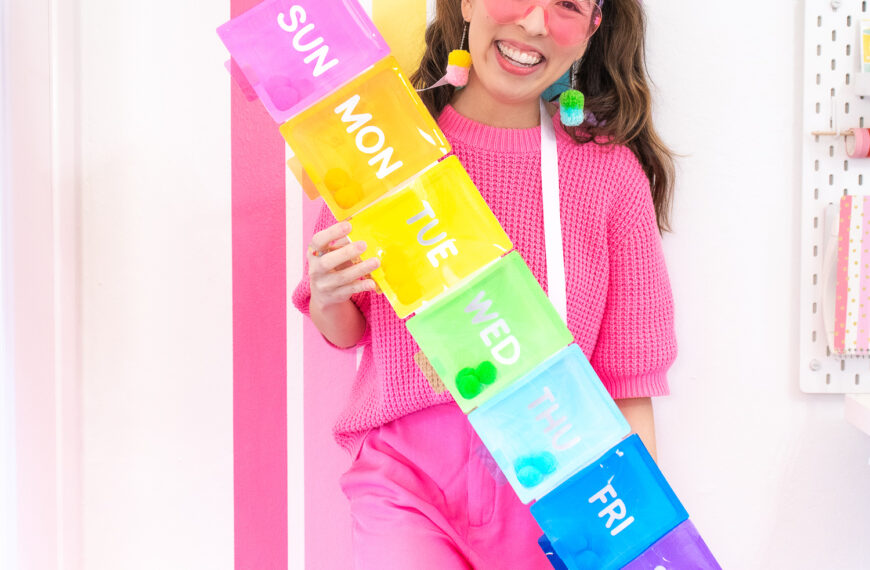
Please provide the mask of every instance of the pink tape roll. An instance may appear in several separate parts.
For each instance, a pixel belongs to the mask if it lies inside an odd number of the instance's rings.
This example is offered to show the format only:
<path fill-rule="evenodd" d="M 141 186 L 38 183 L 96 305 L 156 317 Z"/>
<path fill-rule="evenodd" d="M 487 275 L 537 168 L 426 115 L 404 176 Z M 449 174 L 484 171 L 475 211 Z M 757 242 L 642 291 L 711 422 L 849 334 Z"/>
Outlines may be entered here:
<path fill-rule="evenodd" d="M 846 149 L 847 155 L 851 158 L 867 158 L 870 153 L 870 131 L 866 128 L 852 128 L 852 136 L 846 136 Z"/>

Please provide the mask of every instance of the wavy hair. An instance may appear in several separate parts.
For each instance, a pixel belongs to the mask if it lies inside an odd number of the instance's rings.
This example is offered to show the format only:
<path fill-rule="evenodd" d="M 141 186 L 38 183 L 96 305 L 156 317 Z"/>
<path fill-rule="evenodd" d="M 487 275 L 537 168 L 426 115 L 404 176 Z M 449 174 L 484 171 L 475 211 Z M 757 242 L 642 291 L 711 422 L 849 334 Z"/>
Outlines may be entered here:
<path fill-rule="evenodd" d="M 579 127 L 566 129 L 576 142 L 606 145 L 621 144 L 630 148 L 640 163 L 649 181 L 660 232 L 670 231 L 670 214 L 673 198 L 675 169 L 672 151 L 665 145 L 653 127 L 650 90 L 644 45 L 646 17 L 638 0 L 604 0 L 602 7 L 603 22 L 590 40 L 576 73 L 576 84 L 585 96 L 585 112 L 594 114 L 595 122 L 588 121 Z M 409 79 L 417 89 L 431 85 L 445 74 L 449 52 L 461 43 L 465 24 L 461 11 L 461 0 L 437 0 L 435 20 L 428 26 L 425 35 L 426 48 L 418 69 Z M 420 97 L 431 113 L 437 117 L 453 97 L 456 88 L 447 85 L 439 88 L 421 92 Z"/>

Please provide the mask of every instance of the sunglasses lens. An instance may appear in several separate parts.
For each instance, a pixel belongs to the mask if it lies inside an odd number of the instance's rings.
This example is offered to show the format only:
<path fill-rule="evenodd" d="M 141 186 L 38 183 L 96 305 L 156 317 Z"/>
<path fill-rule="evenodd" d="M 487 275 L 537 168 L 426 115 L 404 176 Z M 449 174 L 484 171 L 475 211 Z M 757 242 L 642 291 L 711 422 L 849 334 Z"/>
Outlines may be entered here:
<path fill-rule="evenodd" d="M 546 9 L 548 29 L 554 40 L 563 45 L 576 44 L 585 41 L 594 34 L 601 22 L 601 12 L 599 6 L 592 0 L 484 0 L 484 4 L 490 16 L 499 24 L 507 24 L 516 22 L 523 19 L 537 6 L 542 6 Z"/>
<path fill-rule="evenodd" d="M 554 40 L 561 44 L 576 44 L 587 40 L 594 34 L 601 22 L 601 12 L 599 6 L 591 0 L 561 0 L 550 4 L 548 9 L 549 19 L 548 23 L 550 32 Z"/>

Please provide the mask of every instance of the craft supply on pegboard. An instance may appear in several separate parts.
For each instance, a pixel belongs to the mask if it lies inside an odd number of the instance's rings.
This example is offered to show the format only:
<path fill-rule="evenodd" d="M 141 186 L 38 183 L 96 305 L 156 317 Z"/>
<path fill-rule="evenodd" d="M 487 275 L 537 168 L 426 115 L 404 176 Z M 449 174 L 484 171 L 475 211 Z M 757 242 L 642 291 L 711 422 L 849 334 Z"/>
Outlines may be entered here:
<path fill-rule="evenodd" d="M 870 360 L 859 351 L 847 351 L 845 331 L 849 308 L 855 309 L 854 318 L 862 307 L 858 300 L 841 315 L 844 326 L 842 339 L 836 338 L 835 321 L 836 266 L 838 260 L 839 210 L 841 197 L 870 195 L 870 131 L 865 130 L 865 118 L 870 117 L 870 72 L 862 72 L 864 19 L 870 22 L 867 1 L 807 0 L 805 4 L 802 183 L 801 191 L 800 370 L 800 387 L 804 392 L 833 393 L 870 392 Z M 857 343 L 858 326 L 850 328 L 848 340 Z M 837 354 L 837 342 L 841 342 L 845 355 Z M 851 203 L 863 205 L 863 200 L 856 199 Z"/>
<path fill-rule="evenodd" d="M 833 302 L 833 344 L 828 337 L 829 346 L 836 355 L 855 356 L 864 356 L 868 354 L 868 342 L 870 338 L 870 256 L 870 197 L 849 195 L 841 197 L 838 209 L 836 250 L 826 247 L 825 256 L 836 256 L 836 263 L 832 265 L 828 259 L 823 259 L 823 267 L 836 272 L 836 289 L 832 291 L 823 290 L 822 303 L 826 306 Z M 831 324 L 829 311 L 823 311 L 826 328 L 830 330 Z"/>

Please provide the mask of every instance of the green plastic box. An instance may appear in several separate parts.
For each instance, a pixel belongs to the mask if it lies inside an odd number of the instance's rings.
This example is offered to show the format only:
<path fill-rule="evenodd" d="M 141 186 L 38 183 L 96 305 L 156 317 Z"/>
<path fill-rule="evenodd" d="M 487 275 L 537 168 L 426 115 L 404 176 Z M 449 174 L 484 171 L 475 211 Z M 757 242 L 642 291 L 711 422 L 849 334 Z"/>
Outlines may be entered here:
<path fill-rule="evenodd" d="M 454 290 L 436 300 L 407 321 L 407 327 L 436 371 L 463 411 L 468 413 L 573 341 L 573 337 L 518 252 L 511 252 Z"/>

